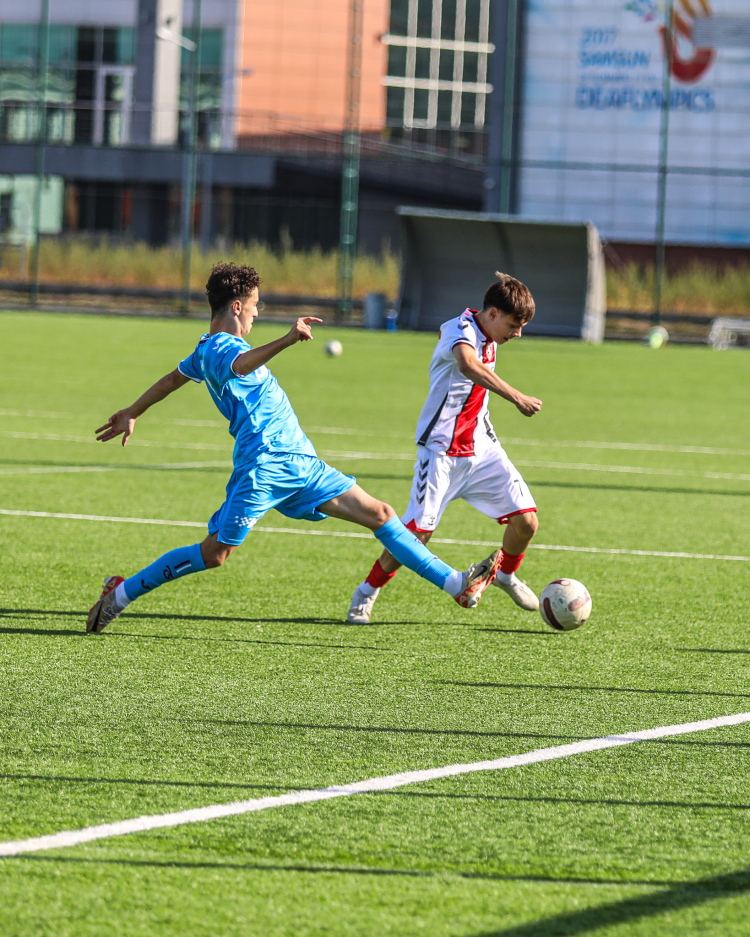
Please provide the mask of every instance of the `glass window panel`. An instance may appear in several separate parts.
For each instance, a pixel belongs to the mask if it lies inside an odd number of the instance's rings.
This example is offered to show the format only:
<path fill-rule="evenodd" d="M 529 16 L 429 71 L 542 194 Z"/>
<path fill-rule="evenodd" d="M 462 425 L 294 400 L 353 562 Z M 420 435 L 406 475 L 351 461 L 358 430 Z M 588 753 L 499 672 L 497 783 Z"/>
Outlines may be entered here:
<path fill-rule="evenodd" d="M 408 18 L 409 0 L 391 0 L 390 24 L 389 28 L 390 34 L 407 36 L 408 24 Z"/>
<path fill-rule="evenodd" d="M 478 42 L 479 38 L 480 12 L 481 0 L 466 0 L 465 41 Z"/>
<path fill-rule="evenodd" d="M 443 0 L 441 18 L 441 38 L 452 40 L 455 38 L 456 20 L 456 0 Z"/>
<path fill-rule="evenodd" d="M 470 92 L 463 92 L 461 96 L 461 125 L 474 125 L 475 121 L 476 105 L 476 101 L 477 95 Z"/>
<path fill-rule="evenodd" d="M 438 124 L 445 124 L 449 125 L 451 121 L 453 92 L 446 90 L 439 90 L 437 100 L 437 120 Z"/>
<path fill-rule="evenodd" d="M 4 68 L 0 73 L 0 100 L 7 101 L 16 101 L 33 102 L 36 98 L 35 70 L 29 68 Z"/>
<path fill-rule="evenodd" d="M 402 46 L 389 46 L 388 55 L 388 75 L 402 77 L 406 77 L 406 47 Z"/>
<path fill-rule="evenodd" d="M 418 2 L 417 19 L 417 36 L 430 38 L 432 34 L 432 22 L 433 0 L 413 0 L 413 2 Z"/>
<path fill-rule="evenodd" d="M 222 64 L 223 40 L 223 31 L 220 29 L 205 29 L 201 31 L 200 68 L 212 68 L 220 69 Z"/>
<path fill-rule="evenodd" d="M 476 83 L 478 79 L 478 54 L 474 52 L 464 52 L 463 69 L 463 81 L 469 83 Z"/>
<path fill-rule="evenodd" d="M 118 43 L 117 28 L 104 28 L 102 31 L 102 62 L 109 64 L 113 64 L 117 62 Z"/>
<path fill-rule="evenodd" d="M 414 120 L 426 121 L 428 119 L 429 101 L 429 91 L 426 89 L 414 89 L 414 110 L 413 114 Z"/>
<path fill-rule="evenodd" d="M 51 25 L 49 35 L 49 59 L 50 63 L 67 63 L 75 61 L 75 40 L 76 36 L 75 27 L 69 26 Z"/>
<path fill-rule="evenodd" d="M 48 74 L 48 80 L 46 100 L 49 102 L 60 103 L 72 103 L 75 99 L 75 73 L 66 69 L 54 68 L 50 68 Z"/>
<path fill-rule="evenodd" d="M 454 54 L 453 50 L 440 49 L 439 70 L 439 79 L 443 81 L 452 81 L 454 76 Z"/>
<path fill-rule="evenodd" d="M 405 89 L 401 88 L 387 87 L 386 110 L 386 116 L 388 120 L 391 120 L 403 122 L 404 116 L 404 107 Z"/>
<path fill-rule="evenodd" d="M 198 77 L 198 84 L 196 90 L 196 96 L 197 106 L 199 110 L 212 109 L 218 109 L 221 107 L 222 95 L 222 81 L 221 74 L 213 70 L 209 71 L 202 71 Z"/>
<path fill-rule="evenodd" d="M 133 64 L 135 57 L 135 29 L 127 27 L 122 27 L 117 29 L 117 58 L 116 60 L 118 64 Z"/>
<path fill-rule="evenodd" d="M 415 66 L 415 78 L 426 79 L 430 77 L 430 57 L 431 49 L 418 48 L 416 49 Z"/>
<path fill-rule="evenodd" d="M 93 27 L 79 27 L 78 29 L 76 57 L 78 62 L 94 62 L 96 59 L 96 29 Z"/>
<path fill-rule="evenodd" d="M 25 25 L 3 24 L 0 42 L 0 57 L 5 61 L 31 64 L 35 62 L 37 50 L 37 27 L 32 25 Z"/>
<path fill-rule="evenodd" d="M 95 96 L 95 78 L 96 72 L 92 69 L 78 69 L 76 72 L 76 101 L 93 101 Z"/>

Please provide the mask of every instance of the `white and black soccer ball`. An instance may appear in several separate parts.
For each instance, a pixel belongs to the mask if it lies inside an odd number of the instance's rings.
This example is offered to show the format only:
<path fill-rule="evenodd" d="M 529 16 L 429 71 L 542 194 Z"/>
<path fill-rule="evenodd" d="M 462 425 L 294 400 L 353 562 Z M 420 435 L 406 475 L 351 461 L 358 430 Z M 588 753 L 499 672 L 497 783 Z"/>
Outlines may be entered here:
<path fill-rule="evenodd" d="M 592 613 L 592 599 L 587 589 L 581 582 L 568 578 L 555 580 L 545 587 L 540 596 L 540 613 L 544 621 L 553 628 L 560 631 L 570 631 L 576 629 L 585 623 Z"/>
<path fill-rule="evenodd" d="M 343 351 L 342 343 L 336 339 L 332 339 L 325 346 L 325 352 L 330 357 L 337 357 L 341 355 Z"/>

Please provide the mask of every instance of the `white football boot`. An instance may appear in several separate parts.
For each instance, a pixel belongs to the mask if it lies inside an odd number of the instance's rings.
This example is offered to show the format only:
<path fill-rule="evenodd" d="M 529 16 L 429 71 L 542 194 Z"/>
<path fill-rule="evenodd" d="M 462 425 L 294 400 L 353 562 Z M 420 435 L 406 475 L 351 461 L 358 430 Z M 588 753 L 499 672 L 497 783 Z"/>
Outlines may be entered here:
<path fill-rule="evenodd" d="M 347 623 L 354 624 L 370 624 L 372 613 L 375 601 L 380 591 L 379 587 L 370 595 L 365 595 L 360 586 L 355 589 L 353 594 L 350 607 L 347 616 Z"/>
<path fill-rule="evenodd" d="M 539 608 L 539 600 L 535 593 L 523 582 L 518 579 L 515 574 L 512 574 L 508 583 L 496 578 L 493 584 L 507 593 L 520 608 L 530 611 L 537 611 Z"/>
<path fill-rule="evenodd" d="M 118 617 L 124 609 L 115 602 L 115 589 L 124 581 L 123 577 L 117 576 L 105 577 L 103 590 L 99 598 L 89 611 L 86 626 L 86 633 L 101 633 L 105 627 Z"/>
<path fill-rule="evenodd" d="M 472 608 L 477 606 L 485 590 L 495 578 L 501 559 L 501 551 L 497 550 L 487 558 L 479 563 L 472 565 L 464 575 L 464 588 L 455 598 L 456 603 L 465 608 Z"/>

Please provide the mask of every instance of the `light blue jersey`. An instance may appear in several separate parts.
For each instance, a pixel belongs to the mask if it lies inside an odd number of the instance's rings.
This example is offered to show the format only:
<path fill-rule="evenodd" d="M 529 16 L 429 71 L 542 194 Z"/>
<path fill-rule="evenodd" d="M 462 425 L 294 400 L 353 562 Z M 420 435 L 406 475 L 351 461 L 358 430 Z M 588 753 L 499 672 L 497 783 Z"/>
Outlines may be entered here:
<path fill-rule="evenodd" d="M 192 354 L 178 364 L 178 370 L 186 377 L 198 383 L 205 381 L 212 398 L 218 409 L 229 422 L 229 431 L 236 441 L 233 458 L 236 466 L 264 460 L 265 455 L 288 454 L 302 454 L 316 456 L 314 446 L 303 431 L 287 396 L 267 367 L 262 366 L 247 375 L 237 375 L 232 368 L 234 361 L 251 347 L 243 339 L 225 332 L 202 336 Z"/>
<path fill-rule="evenodd" d="M 177 366 L 181 374 L 198 383 L 205 381 L 214 403 L 229 423 L 229 432 L 236 440 L 233 457 L 235 467 L 228 483 L 225 502 L 208 522 L 209 534 L 216 534 L 220 544 L 239 545 L 263 515 L 274 508 L 287 517 L 316 521 L 326 519 L 318 507 L 348 491 L 357 481 L 319 460 L 312 444 L 303 431 L 288 398 L 268 369 L 263 365 L 244 377 L 235 373 L 232 366 L 236 359 L 250 347 L 243 339 L 225 332 L 202 336 L 194 352 Z"/>

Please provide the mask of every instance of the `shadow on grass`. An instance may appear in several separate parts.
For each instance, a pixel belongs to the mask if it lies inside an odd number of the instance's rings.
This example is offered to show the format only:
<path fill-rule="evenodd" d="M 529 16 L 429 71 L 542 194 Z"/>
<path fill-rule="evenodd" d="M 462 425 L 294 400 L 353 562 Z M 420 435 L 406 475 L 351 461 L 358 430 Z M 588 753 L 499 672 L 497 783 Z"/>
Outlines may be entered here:
<path fill-rule="evenodd" d="M 679 653 L 698 653 L 721 654 L 750 654 L 750 650 L 746 649 L 720 649 L 698 648 L 684 648 L 680 649 L 675 649 Z"/>
<path fill-rule="evenodd" d="M 533 733 L 452 729 L 375 726 L 362 726 L 342 724 L 328 724 L 213 719 L 208 718 L 193 720 L 179 720 L 219 725 L 240 726 L 251 728 L 270 728 L 336 731 L 344 731 L 362 733 L 377 733 L 411 735 L 448 736 L 490 738 L 506 738 L 577 741 L 587 738 L 586 736 Z"/>
<path fill-rule="evenodd" d="M 709 697 L 750 698 L 750 693 L 736 693 L 711 691 L 641 688 L 612 687 L 600 686 L 525 684 L 484 682 L 433 681 L 437 684 L 448 686 L 471 688 L 523 689 L 547 691 L 601 692 L 632 694 L 644 694 Z"/>
<path fill-rule="evenodd" d="M 638 807 L 647 808 L 697 809 L 707 810 L 750 811 L 750 804 L 734 804 L 715 802 L 644 801 L 613 799 L 592 799 L 569 797 L 541 797 L 480 794 L 459 794 L 416 791 L 395 790 L 385 792 L 397 797 L 460 800 L 486 801 L 494 803 L 533 803 L 559 805 L 612 806 Z"/>
<path fill-rule="evenodd" d="M 584 909 L 565 912 L 518 926 L 483 932 L 474 937 L 571 937 L 605 927 L 633 922 L 670 912 L 676 912 L 722 898 L 750 891 L 750 868 L 735 872 L 676 885 L 654 893 L 632 897 Z M 672 921 L 668 926 L 668 933 L 677 933 L 681 927 Z"/>
<path fill-rule="evenodd" d="M 38 781 L 52 783 L 64 782 L 69 783 L 78 783 L 87 785 L 102 784 L 115 784 L 135 786 L 173 787 L 188 788 L 207 788 L 252 790 L 276 792 L 283 792 L 310 789 L 284 785 L 258 784 L 239 783 L 235 782 L 185 781 L 150 779 L 137 779 L 102 777 L 85 777 L 46 775 L 14 773 L 0 773 L 0 780 Z"/>
<path fill-rule="evenodd" d="M 474 630 L 482 632 L 506 634 L 543 635 L 541 636 L 556 637 L 561 633 L 548 629 L 519 629 L 509 628 L 487 627 L 474 628 Z"/>
<path fill-rule="evenodd" d="M 30 628 L 0 628 L 0 633 L 9 635 L 26 634 L 71 637 L 88 637 L 92 639 L 137 638 L 157 640 L 233 643 L 290 647 L 304 647 L 334 649 L 349 649 L 394 652 L 395 648 L 361 645 L 326 644 L 304 642 L 276 641 L 259 639 L 199 636 L 193 635 L 167 635 L 140 633 L 132 633 L 113 630 L 87 636 L 83 626 L 81 630 Z M 136 618 L 155 619 L 167 619 L 191 621 L 224 621 L 234 623 L 252 623 L 265 624 L 283 623 L 306 624 L 342 624 L 340 620 L 321 618 L 250 618 L 210 616 L 141 614 L 131 614 L 120 617 L 120 623 Z M 85 613 L 77 611 L 28 609 L 0 609 L 0 616 L 73 616 L 84 622 Z"/>
<path fill-rule="evenodd" d="M 92 858 L 45 855 L 26 853 L 18 856 L 4 857 L 1 861 L 19 860 L 52 863 L 131 866 L 160 869 L 214 870 L 218 869 L 265 872 L 288 872 L 341 875 L 384 876 L 398 876 L 420 878 L 432 878 L 453 875 L 458 878 L 485 881 L 588 885 L 643 886 L 657 887 L 670 886 L 682 887 L 680 883 L 667 880 L 641 880 L 616 878 L 570 877 L 561 877 L 464 872 L 451 870 L 409 869 L 322 865 L 256 863 L 229 861 L 207 861 L 161 860 L 117 858 Z"/>

